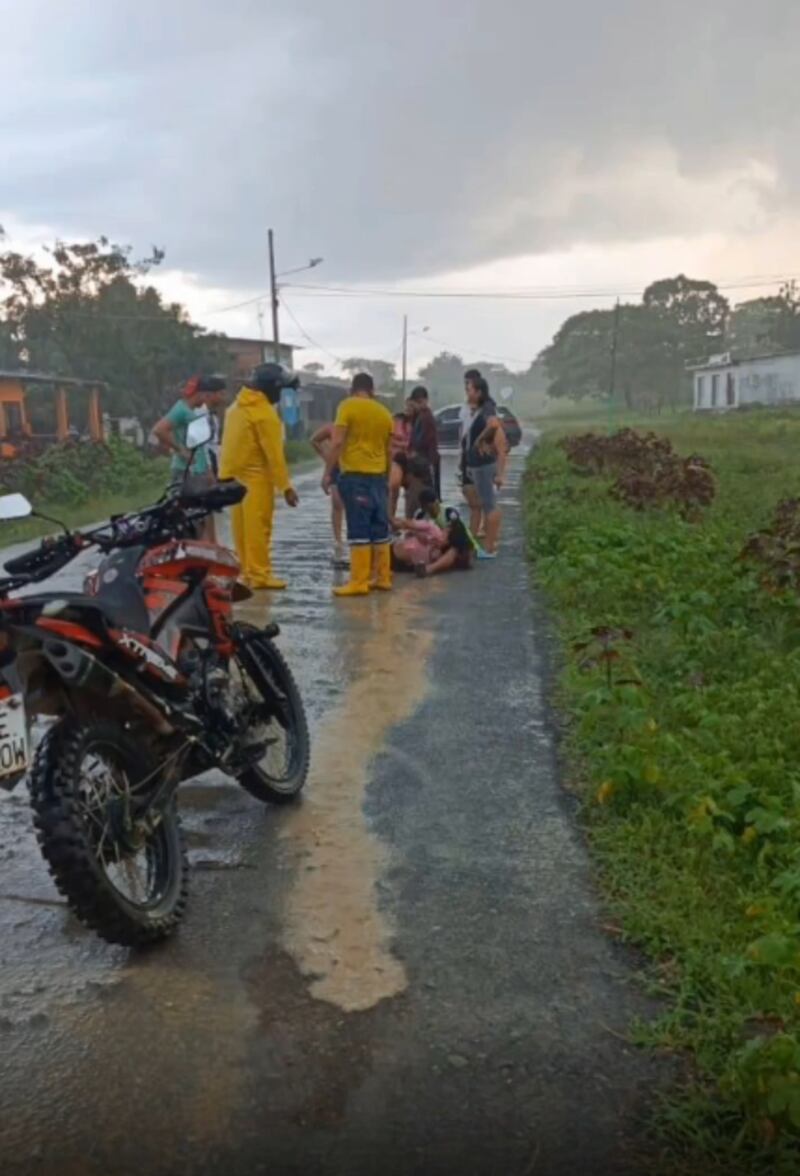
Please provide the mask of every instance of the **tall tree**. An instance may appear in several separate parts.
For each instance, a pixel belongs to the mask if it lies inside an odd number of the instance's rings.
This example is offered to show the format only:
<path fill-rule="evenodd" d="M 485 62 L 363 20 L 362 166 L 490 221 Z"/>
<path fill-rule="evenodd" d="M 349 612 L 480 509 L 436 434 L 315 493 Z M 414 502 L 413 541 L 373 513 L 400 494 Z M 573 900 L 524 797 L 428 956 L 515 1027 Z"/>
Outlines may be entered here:
<path fill-rule="evenodd" d="M 775 328 L 775 341 L 779 350 L 792 351 L 800 349 L 800 290 L 796 282 L 790 282 L 781 289 L 779 299 L 781 305 L 780 312 Z"/>
<path fill-rule="evenodd" d="M 366 372 L 372 375 L 379 388 L 385 388 L 394 382 L 396 378 L 396 365 L 383 360 L 360 357 L 352 357 L 342 361 L 341 367 L 349 373 Z"/>
<path fill-rule="evenodd" d="M 444 350 L 419 369 L 419 379 L 429 390 L 432 400 L 437 404 L 444 405 L 456 400 L 463 399 L 464 391 L 463 375 L 466 367 L 471 366 L 466 364 L 461 356 Z"/>
<path fill-rule="evenodd" d="M 788 321 L 791 317 L 790 300 L 784 295 L 757 298 L 740 303 L 731 312 L 727 326 L 724 349 L 731 352 L 736 358 L 746 358 L 782 348 L 781 339 L 787 332 Z"/>
<path fill-rule="evenodd" d="M 660 318 L 662 358 L 657 381 L 659 404 L 687 402 L 691 399 L 691 378 L 686 366 L 693 361 L 703 361 L 722 345 L 730 308 L 728 301 L 712 282 L 691 279 L 680 273 L 677 277 L 655 281 L 643 293 L 643 307 Z"/>
<path fill-rule="evenodd" d="M 157 290 L 144 282 L 147 274 L 163 260 L 163 252 L 156 249 L 143 261 L 132 261 L 130 249 L 116 245 L 102 237 L 93 242 L 57 243 L 47 250 L 44 263 L 10 249 L 0 254 L 0 345 L 12 365 L 73 377 L 102 380 L 110 386 L 104 403 L 114 414 L 137 414 L 149 425 L 160 413 L 174 385 L 196 371 L 225 370 L 228 358 L 222 336 L 210 335 L 192 322 L 179 304 L 165 304 Z"/>
<path fill-rule="evenodd" d="M 641 306 L 623 304 L 618 311 L 604 309 L 581 312 L 566 320 L 549 346 L 541 353 L 539 360 L 545 367 L 549 380 L 548 395 L 557 398 L 605 398 L 610 395 L 612 375 L 612 351 L 616 331 L 616 353 L 614 365 L 614 395 L 630 407 L 642 405 L 658 398 L 657 390 L 661 375 L 659 318 Z"/>

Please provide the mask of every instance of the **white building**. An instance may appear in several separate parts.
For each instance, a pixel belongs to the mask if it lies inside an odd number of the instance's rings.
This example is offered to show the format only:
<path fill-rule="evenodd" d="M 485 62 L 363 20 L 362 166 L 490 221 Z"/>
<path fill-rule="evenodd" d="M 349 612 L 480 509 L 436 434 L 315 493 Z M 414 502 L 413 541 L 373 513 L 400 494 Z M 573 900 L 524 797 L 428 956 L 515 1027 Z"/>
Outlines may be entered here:
<path fill-rule="evenodd" d="M 765 355 L 749 359 L 735 360 L 728 354 L 712 356 L 707 363 L 692 368 L 694 379 L 694 410 L 723 410 L 750 404 L 774 405 L 795 401 L 800 403 L 800 352 L 788 352 L 782 354 Z"/>

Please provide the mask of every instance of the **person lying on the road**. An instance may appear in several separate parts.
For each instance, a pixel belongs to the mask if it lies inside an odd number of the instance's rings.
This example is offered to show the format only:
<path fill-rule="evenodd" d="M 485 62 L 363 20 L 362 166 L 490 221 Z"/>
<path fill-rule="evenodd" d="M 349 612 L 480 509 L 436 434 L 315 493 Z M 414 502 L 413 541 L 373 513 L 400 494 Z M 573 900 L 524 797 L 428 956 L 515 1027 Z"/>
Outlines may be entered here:
<path fill-rule="evenodd" d="M 473 566 L 476 557 L 473 541 L 455 509 L 447 507 L 448 525 L 445 535 L 445 543 L 440 553 L 428 562 L 416 565 L 415 573 L 421 578 L 458 570 L 470 570 Z"/>
<path fill-rule="evenodd" d="M 419 494 L 419 508 L 416 517 L 426 517 L 432 519 L 442 530 L 446 531 L 453 520 L 462 518 L 456 508 L 443 506 L 441 502 L 433 490 L 426 488 Z M 461 521 L 477 558 L 481 558 L 482 550 L 478 541 L 467 526 Z"/>
<path fill-rule="evenodd" d="M 412 572 L 419 567 L 425 567 L 438 559 L 445 547 L 447 540 L 446 532 L 429 518 L 395 520 L 395 525 L 402 534 L 392 542 L 392 563 L 394 570 Z"/>
<path fill-rule="evenodd" d="M 398 528 L 403 532 L 402 536 L 394 541 L 392 549 L 393 567 L 398 571 L 414 571 L 420 578 L 450 571 L 471 569 L 475 559 L 475 543 L 454 507 L 444 509 L 443 527 L 422 512 L 414 520 L 398 520 Z"/>

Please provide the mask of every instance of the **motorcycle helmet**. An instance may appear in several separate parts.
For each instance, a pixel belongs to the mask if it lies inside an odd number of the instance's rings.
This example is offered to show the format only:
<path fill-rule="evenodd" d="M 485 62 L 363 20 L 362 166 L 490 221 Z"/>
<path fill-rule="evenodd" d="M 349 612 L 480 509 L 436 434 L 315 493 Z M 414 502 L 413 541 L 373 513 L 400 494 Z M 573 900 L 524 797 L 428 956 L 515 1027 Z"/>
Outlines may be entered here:
<path fill-rule="evenodd" d="M 299 377 L 281 364 L 276 362 L 268 362 L 255 366 L 247 383 L 252 388 L 262 392 L 273 404 L 279 402 L 281 391 L 285 388 L 291 388 L 296 389 L 300 383 Z"/>

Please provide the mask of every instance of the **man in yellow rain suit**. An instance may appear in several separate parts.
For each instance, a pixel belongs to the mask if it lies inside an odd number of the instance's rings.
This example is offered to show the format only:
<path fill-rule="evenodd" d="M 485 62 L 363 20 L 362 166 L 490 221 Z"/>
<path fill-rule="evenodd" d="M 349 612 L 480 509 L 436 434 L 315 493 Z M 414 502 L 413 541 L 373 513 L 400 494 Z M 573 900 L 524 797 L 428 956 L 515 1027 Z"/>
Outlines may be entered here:
<path fill-rule="evenodd" d="M 282 422 L 276 408 L 283 388 L 297 387 L 299 379 L 277 362 L 257 366 L 226 413 L 220 459 L 219 478 L 234 478 L 246 486 L 247 493 L 242 502 L 232 508 L 233 537 L 241 565 L 243 582 L 252 589 L 284 589 L 287 583 L 272 574 L 271 543 L 275 493 L 282 493 L 288 505 L 294 508 L 298 503 L 298 496 L 291 483 L 284 455 Z"/>
<path fill-rule="evenodd" d="M 351 550 L 350 582 L 333 590 L 335 595 L 344 597 L 365 595 L 373 588 L 386 591 L 392 588 L 391 559 L 391 537 L 388 496 L 388 478 L 390 466 L 390 442 L 395 422 L 387 408 L 374 398 L 374 384 L 371 374 L 359 373 L 353 377 L 350 395 L 340 403 L 334 425 L 332 441 L 327 456 L 323 487 L 328 493 L 336 466 L 342 471 L 337 484 L 345 507 L 349 545 Z"/>

